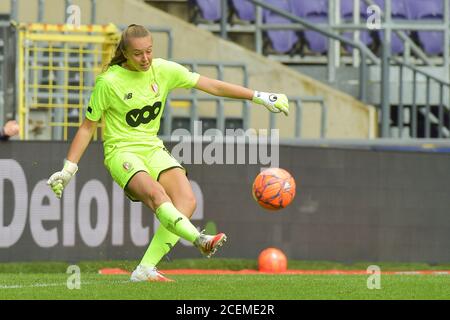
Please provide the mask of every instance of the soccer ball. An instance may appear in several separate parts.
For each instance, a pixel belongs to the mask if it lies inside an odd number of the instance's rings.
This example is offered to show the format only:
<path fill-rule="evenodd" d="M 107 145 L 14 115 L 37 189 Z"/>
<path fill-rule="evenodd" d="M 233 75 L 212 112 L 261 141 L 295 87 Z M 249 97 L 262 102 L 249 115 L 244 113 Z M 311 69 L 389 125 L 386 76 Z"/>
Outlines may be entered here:
<path fill-rule="evenodd" d="M 263 171 L 255 178 L 252 189 L 253 197 L 257 203 L 265 209 L 274 210 L 278 210 L 284 208 L 290 204 L 295 197 L 296 189 L 296 184 L 294 178 L 286 170 L 279 168 L 270 168 Z"/>
<path fill-rule="evenodd" d="M 269 272 L 274 273 L 285 272 L 287 269 L 287 259 L 284 253 L 280 250 L 276 248 L 267 248 L 261 252 L 258 258 L 258 267 L 260 272 Z"/>

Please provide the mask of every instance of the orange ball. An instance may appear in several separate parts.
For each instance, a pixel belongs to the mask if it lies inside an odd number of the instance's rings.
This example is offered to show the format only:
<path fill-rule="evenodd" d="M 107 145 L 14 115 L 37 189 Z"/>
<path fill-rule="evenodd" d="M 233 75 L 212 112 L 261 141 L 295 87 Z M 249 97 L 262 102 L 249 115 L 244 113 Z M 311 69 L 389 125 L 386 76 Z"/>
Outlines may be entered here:
<path fill-rule="evenodd" d="M 294 179 L 289 172 L 280 168 L 269 168 L 258 174 L 254 181 L 252 188 L 252 194 L 255 201 L 264 208 L 270 210 L 278 210 L 284 208 L 290 204 L 295 197 L 296 189 L 296 184 Z"/>
<path fill-rule="evenodd" d="M 276 273 L 283 272 L 287 271 L 287 259 L 284 253 L 280 250 L 276 248 L 267 248 L 261 252 L 258 258 L 258 265 L 259 271 L 264 272 Z"/>

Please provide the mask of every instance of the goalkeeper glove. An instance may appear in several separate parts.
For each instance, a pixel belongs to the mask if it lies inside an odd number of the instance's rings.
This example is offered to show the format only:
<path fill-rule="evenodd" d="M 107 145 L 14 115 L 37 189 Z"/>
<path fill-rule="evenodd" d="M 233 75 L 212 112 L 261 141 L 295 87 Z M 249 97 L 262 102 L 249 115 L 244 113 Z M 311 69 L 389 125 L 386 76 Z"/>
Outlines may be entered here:
<path fill-rule="evenodd" d="M 255 91 L 252 101 L 255 103 L 264 105 L 270 112 L 276 113 L 283 112 L 287 117 L 289 113 L 289 103 L 286 95 L 282 94 L 269 93 L 263 92 Z"/>
<path fill-rule="evenodd" d="M 53 191 L 60 200 L 63 190 L 69 182 L 72 177 L 74 176 L 78 169 L 77 164 L 66 160 L 64 166 L 64 168 L 60 171 L 55 173 L 48 179 L 47 184 L 51 187 Z"/>

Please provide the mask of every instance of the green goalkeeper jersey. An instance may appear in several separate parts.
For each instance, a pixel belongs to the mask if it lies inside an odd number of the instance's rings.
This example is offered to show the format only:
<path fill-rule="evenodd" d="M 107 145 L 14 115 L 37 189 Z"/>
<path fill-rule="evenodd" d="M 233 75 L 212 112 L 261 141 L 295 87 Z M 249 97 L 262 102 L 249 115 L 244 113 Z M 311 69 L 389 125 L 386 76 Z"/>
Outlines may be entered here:
<path fill-rule="evenodd" d="M 105 123 L 104 142 L 105 157 L 116 149 L 162 145 L 162 141 L 157 136 L 167 96 L 172 89 L 179 88 L 192 88 L 198 83 L 199 74 L 191 72 L 186 68 L 176 63 L 162 59 L 153 59 L 151 68 L 146 72 L 131 71 L 117 65 L 109 67 L 107 71 L 99 75 L 96 80 L 86 113 L 86 118 L 93 121 L 99 121 L 103 114 Z"/>

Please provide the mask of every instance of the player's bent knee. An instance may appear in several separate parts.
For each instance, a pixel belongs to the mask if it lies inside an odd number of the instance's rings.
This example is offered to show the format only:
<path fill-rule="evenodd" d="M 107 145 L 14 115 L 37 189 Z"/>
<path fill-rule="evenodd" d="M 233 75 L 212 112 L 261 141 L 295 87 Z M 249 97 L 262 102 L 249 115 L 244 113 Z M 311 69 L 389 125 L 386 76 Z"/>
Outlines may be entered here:
<path fill-rule="evenodd" d="M 186 205 L 188 214 L 187 217 L 190 218 L 191 218 L 197 207 L 197 203 L 196 199 L 194 195 L 187 197 L 185 201 L 186 201 Z"/>
<path fill-rule="evenodd" d="M 190 201 L 191 209 L 192 207 L 192 212 L 194 212 L 196 210 L 197 206 L 197 201 L 194 195 L 192 195 L 192 196 L 189 201 Z"/>

